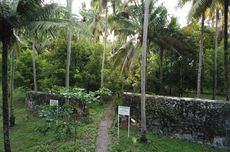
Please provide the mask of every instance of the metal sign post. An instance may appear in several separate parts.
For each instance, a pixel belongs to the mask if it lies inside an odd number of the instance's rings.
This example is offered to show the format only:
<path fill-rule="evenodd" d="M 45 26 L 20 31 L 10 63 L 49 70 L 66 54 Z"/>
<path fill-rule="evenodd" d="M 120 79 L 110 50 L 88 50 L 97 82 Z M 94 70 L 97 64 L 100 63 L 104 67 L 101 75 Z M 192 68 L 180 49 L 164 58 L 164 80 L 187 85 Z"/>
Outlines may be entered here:
<path fill-rule="evenodd" d="M 128 136 L 129 138 L 130 130 L 130 107 L 124 106 L 118 106 L 118 134 L 117 132 L 118 136 L 119 139 L 119 115 L 128 116 Z"/>

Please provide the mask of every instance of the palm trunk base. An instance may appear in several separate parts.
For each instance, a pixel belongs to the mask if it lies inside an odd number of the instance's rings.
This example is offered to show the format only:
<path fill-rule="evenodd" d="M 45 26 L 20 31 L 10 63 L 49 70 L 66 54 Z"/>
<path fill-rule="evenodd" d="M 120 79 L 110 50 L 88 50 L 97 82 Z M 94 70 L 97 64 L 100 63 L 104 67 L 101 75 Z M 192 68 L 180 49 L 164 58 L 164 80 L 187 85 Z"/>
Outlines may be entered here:
<path fill-rule="evenodd" d="M 147 138 L 146 137 L 146 131 L 144 131 L 142 133 L 141 132 L 140 143 L 144 143 L 144 144 L 148 142 Z"/>

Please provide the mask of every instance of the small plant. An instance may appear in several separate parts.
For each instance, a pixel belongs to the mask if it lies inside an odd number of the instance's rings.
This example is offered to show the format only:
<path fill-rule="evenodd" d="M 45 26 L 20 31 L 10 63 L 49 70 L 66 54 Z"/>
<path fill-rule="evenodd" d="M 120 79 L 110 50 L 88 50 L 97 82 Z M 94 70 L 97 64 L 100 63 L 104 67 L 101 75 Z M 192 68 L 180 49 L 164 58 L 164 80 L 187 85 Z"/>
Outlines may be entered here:
<path fill-rule="evenodd" d="M 45 125 L 37 128 L 36 130 L 40 132 L 45 135 L 46 135 L 48 131 L 53 131 L 55 139 L 60 140 L 69 137 L 74 134 L 74 139 L 75 137 L 76 139 L 76 127 L 82 123 L 77 121 L 75 116 L 74 115 L 74 107 L 68 104 L 66 104 L 61 107 L 57 106 L 50 106 L 48 105 L 42 106 L 40 111 L 39 116 L 45 119 L 46 123 Z M 74 128 L 74 133 L 72 131 Z"/>

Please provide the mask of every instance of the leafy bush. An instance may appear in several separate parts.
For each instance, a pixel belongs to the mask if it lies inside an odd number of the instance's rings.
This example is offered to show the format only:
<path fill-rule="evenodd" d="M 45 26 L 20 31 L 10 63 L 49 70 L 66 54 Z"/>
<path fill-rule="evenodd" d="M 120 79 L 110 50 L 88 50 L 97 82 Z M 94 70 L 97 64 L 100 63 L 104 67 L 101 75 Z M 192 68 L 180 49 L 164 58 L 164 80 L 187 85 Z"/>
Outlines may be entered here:
<path fill-rule="evenodd" d="M 61 107 L 57 106 L 52 106 L 46 105 L 41 107 L 41 109 L 39 113 L 39 116 L 45 119 L 46 123 L 44 126 L 39 127 L 36 129 L 37 131 L 42 133 L 46 136 L 47 132 L 52 130 L 54 133 L 54 137 L 58 140 L 66 138 L 71 136 L 72 135 L 71 128 L 77 127 L 76 126 L 75 119 L 72 114 L 73 114 L 74 109 L 71 105 L 67 104 L 66 104 Z"/>
<path fill-rule="evenodd" d="M 52 131 L 54 135 L 55 139 L 60 140 L 70 137 L 73 135 L 74 135 L 74 139 L 76 139 L 76 127 L 84 125 L 81 120 L 76 120 L 76 116 L 74 114 L 74 108 L 72 105 L 66 104 L 61 107 L 57 106 L 48 106 L 50 105 L 41 106 L 40 113 L 39 111 L 39 116 L 44 119 L 45 119 L 45 125 L 35 128 L 37 129 L 35 130 L 45 135 L 50 131 Z"/>
<path fill-rule="evenodd" d="M 49 92 L 50 94 L 61 95 L 68 99 L 72 98 L 76 98 L 88 104 L 99 102 L 101 101 L 99 100 L 101 95 L 104 96 L 108 96 L 112 95 L 112 93 L 109 89 L 105 88 L 101 88 L 98 90 L 94 92 L 92 91 L 87 92 L 85 89 L 79 88 L 71 88 L 67 89 L 63 87 L 60 87 L 56 86 L 49 90 Z"/>

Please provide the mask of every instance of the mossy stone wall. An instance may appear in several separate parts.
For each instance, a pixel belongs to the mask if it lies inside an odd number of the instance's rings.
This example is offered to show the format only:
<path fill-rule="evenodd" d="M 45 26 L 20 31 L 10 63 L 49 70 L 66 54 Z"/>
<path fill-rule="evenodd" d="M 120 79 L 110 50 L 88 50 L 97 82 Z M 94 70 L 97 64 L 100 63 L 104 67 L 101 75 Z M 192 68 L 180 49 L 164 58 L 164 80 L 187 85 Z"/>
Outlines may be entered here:
<path fill-rule="evenodd" d="M 186 98 L 170 97 L 162 96 L 146 95 L 146 115 L 147 127 L 149 131 L 153 131 L 159 133 L 163 135 L 168 135 L 173 136 L 180 139 L 185 139 L 194 142 L 206 144 L 216 147 L 230 149 L 230 102 L 219 101 L 190 98 Z M 141 114 L 140 112 L 141 106 L 140 102 L 141 102 L 140 94 L 124 93 L 122 99 L 122 105 L 131 107 L 131 116 L 140 122 L 141 118 Z"/>
<path fill-rule="evenodd" d="M 43 92 L 40 92 L 30 91 L 26 93 L 26 104 L 27 110 L 28 110 L 30 114 L 35 115 L 37 114 L 38 107 L 41 105 L 47 105 L 50 103 L 50 99 L 57 100 L 58 100 L 59 106 L 61 106 L 65 104 L 65 102 L 67 102 L 75 107 L 75 112 L 79 117 L 87 114 L 88 112 L 86 105 L 84 102 L 79 100 L 80 99 L 74 98 L 66 99 L 64 96 L 56 95 Z"/>

